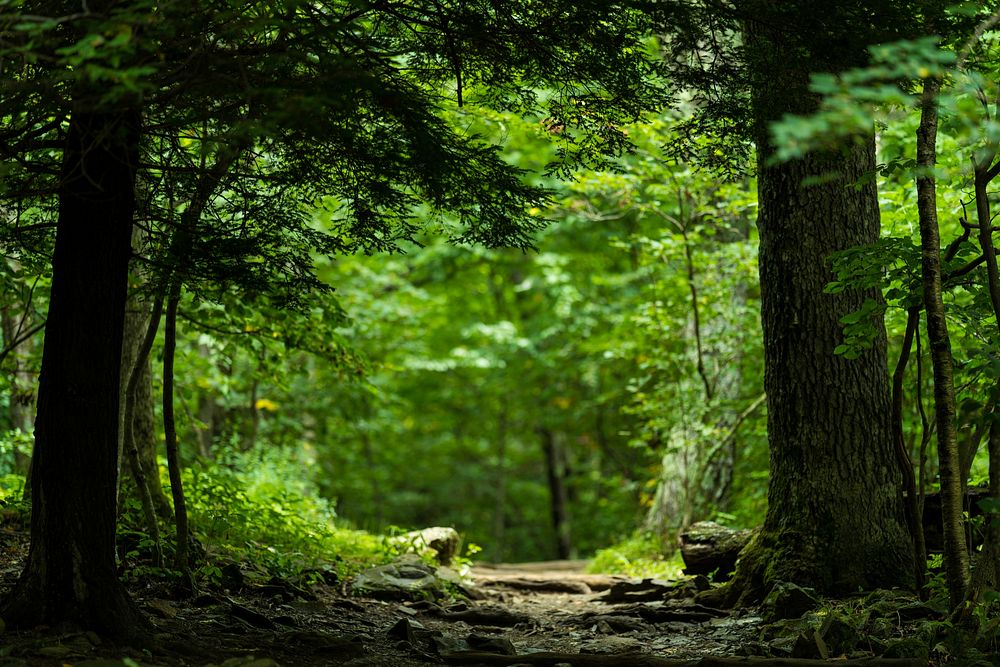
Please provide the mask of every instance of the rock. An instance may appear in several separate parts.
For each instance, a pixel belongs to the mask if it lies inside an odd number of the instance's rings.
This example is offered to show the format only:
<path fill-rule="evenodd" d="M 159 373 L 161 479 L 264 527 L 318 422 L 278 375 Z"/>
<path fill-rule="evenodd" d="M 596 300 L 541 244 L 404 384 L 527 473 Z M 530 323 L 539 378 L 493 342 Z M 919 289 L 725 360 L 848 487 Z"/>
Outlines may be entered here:
<path fill-rule="evenodd" d="M 459 554 L 462 540 L 460 534 L 452 527 L 430 527 L 422 530 L 409 532 L 394 538 L 393 543 L 403 546 L 407 550 L 420 554 L 432 552 L 440 565 L 449 565 Z"/>
<path fill-rule="evenodd" d="M 430 637 L 430 645 L 433 652 L 440 656 L 446 656 L 458 653 L 471 651 L 471 647 L 465 640 L 458 638 L 445 635 L 435 636 Z"/>
<path fill-rule="evenodd" d="M 727 581 L 735 569 L 735 565 L 740 553 L 753 536 L 754 530 L 735 530 L 720 525 L 714 522 L 706 521 L 693 524 L 681 534 L 681 551 L 685 566 L 684 573 L 691 575 L 712 575 L 716 581 Z"/>
<path fill-rule="evenodd" d="M 149 610 L 155 615 L 165 619 L 172 619 L 176 617 L 178 613 L 176 609 L 168 601 L 155 599 L 147 602 L 146 605 Z"/>
<path fill-rule="evenodd" d="M 904 638 L 889 642 L 883 655 L 884 658 L 914 658 L 920 660 L 927 660 L 929 655 L 928 644 L 916 638 Z"/>
<path fill-rule="evenodd" d="M 425 626 L 415 620 L 408 618 L 403 618 L 393 625 L 386 633 L 388 637 L 413 644 L 416 644 L 418 640 L 418 631 L 426 631 Z"/>
<path fill-rule="evenodd" d="M 829 651 L 829 656 L 822 657 L 835 657 L 848 654 L 854 650 L 860 640 L 860 635 L 857 629 L 842 616 L 838 614 L 830 614 L 824 621 L 820 631 L 821 636 Z"/>
<path fill-rule="evenodd" d="M 582 646 L 580 652 L 586 654 L 622 654 L 635 652 L 642 648 L 642 644 L 639 640 L 629 637 L 624 637 L 613 635 L 588 642 Z"/>
<path fill-rule="evenodd" d="M 402 557 L 393 563 L 368 569 L 357 575 L 353 581 L 352 588 L 355 593 L 376 599 L 396 601 L 424 598 L 441 598 L 444 593 L 442 586 L 433 568 L 425 564 L 417 556 L 410 555 Z"/>
<path fill-rule="evenodd" d="M 685 581 L 671 582 L 648 578 L 640 581 L 626 581 L 614 583 L 599 600 L 610 603 L 656 601 L 663 600 L 674 596 L 678 589 L 686 589 Z"/>
<path fill-rule="evenodd" d="M 519 613 L 513 612 L 503 607 L 483 605 L 462 611 L 450 612 L 444 612 L 439 615 L 445 621 L 462 621 L 472 625 L 477 625 L 501 627 L 511 627 L 521 623 L 527 623 L 531 621 L 530 617 Z"/>
<path fill-rule="evenodd" d="M 230 615 L 235 618 L 257 628 L 272 630 L 277 626 L 267 617 L 251 609 L 235 603 L 230 603 Z"/>
<path fill-rule="evenodd" d="M 465 640 L 473 650 L 482 651 L 504 655 L 512 656 L 517 655 L 516 649 L 511 641 L 505 637 L 496 637 L 474 634 L 470 634 Z"/>
<path fill-rule="evenodd" d="M 637 631 L 641 631 L 648 630 L 649 626 L 645 621 L 635 617 L 620 615 L 601 614 L 597 615 L 587 615 L 582 618 L 580 622 L 587 625 L 597 625 L 598 631 L 604 634 L 616 634 Z"/>
<path fill-rule="evenodd" d="M 763 603 L 766 623 L 784 619 L 798 618 L 808 611 L 816 607 L 819 603 L 813 590 L 804 588 L 789 582 L 779 582 L 770 590 Z"/>
<path fill-rule="evenodd" d="M 239 591 L 245 583 L 245 575 L 238 563 L 231 562 L 221 568 L 221 572 L 220 583 L 222 587 L 231 591 Z"/>

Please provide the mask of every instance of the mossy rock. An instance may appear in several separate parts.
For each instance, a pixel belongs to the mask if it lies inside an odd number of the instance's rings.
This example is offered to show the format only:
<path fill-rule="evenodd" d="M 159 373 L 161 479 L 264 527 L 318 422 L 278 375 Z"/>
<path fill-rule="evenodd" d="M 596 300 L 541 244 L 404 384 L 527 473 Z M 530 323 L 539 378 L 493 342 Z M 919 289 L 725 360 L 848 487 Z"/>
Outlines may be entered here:
<path fill-rule="evenodd" d="M 924 641 L 914 638 L 903 638 L 888 643 L 885 651 L 882 657 L 889 658 L 913 658 L 921 660 L 927 660 L 929 656 L 929 650 L 928 646 Z"/>
<path fill-rule="evenodd" d="M 772 622 L 784 619 L 798 618 L 807 612 L 814 609 L 820 604 L 813 589 L 805 588 L 789 582 L 778 582 L 772 589 L 766 597 L 763 603 L 766 621 Z"/>
<path fill-rule="evenodd" d="M 854 650 L 860 640 L 860 633 L 842 614 L 832 613 L 825 619 L 821 631 L 822 638 L 825 643 L 831 657 L 850 653 Z"/>

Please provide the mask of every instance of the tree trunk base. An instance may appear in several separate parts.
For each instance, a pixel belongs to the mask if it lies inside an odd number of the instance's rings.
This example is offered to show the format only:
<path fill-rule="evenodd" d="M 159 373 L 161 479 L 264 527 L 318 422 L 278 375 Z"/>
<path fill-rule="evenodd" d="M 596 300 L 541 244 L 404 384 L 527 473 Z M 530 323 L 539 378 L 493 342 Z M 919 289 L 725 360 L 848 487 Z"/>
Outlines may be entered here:
<path fill-rule="evenodd" d="M 0 616 L 8 628 L 27 630 L 46 625 L 56 627 L 72 625 L 134 648 L 149 648 L 153 646 L 152 627 L 130 597 L 122 584 L 115 578 L 102 584 L 87 586 L 93 591 L 82 600 L 65 600 L 43 590 L 38 578 L 28 575 L 23 575 L 0 607 Z M 55 604 L 45 604 L 46 600 L 60 600 Z"/>

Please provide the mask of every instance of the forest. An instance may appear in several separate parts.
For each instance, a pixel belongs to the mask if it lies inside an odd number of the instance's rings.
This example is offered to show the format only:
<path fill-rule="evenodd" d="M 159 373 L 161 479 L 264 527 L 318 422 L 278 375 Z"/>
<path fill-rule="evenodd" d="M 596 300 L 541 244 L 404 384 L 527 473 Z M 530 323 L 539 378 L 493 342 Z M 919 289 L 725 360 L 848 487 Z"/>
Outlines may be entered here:
<path fill-rule="evenodd" d="M 992 228 L 1000 174 L 1000 3 L 947 0 L 548 0 L 0 0 L 0 656 L 0 667 L 212 667 L 478 665 L 717 667 L 733 665 L 1000 665 L 1000 271 Z"/>

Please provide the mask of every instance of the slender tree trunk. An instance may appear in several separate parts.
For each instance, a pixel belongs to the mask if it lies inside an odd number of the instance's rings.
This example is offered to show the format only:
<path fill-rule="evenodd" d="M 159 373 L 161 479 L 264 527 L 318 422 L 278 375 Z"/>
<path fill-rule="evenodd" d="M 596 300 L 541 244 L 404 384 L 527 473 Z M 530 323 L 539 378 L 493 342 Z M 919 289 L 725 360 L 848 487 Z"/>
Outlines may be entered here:
<path fill-rule="evenodd" d="M 135 484 L 135 491 L 141 504 L 148 534 L 153 544 L 153 566 L 162 568 L 162 552 L 159 528 L 146 469 L 140 459 L 134 424 L 136 412 L 136 383 L 132 382 L 133 375 L 138 375 L 138 365 L 147 365 L 148 357 L 144 354 L 143 345 L 149 324 L 142 305 L 134 296 L 130 296 L 127 305 L 124 330 L 122 353 L 118 463 L 119 479 L 123 454 Z"/>
<path fill-rule="evenodd" d="M 17 339 L 25 327 L 26 313 L 31 307 L 30 303 L 20 304 L 23 311 L 20 315 L 14 314 L 12 305 L 4 307 L 0 313 L 0 326 L 2 330 L 4 346 L 16 345 L 10 352 L 13 362 L 13 371 L 10 375 L 9 404 L 9 412 L 10 428 L 30 434 L 34 429 L 35 381 L 28 369 L 27 361 L 34 347 L 34 339 L 30 337 L 17 344 Z M 30 465 L 30 453 L 15 449 L 13 453 L 15 469 L 20 472 L 26 474 Z"/>
<path fill-rule="evenodd" d="M 162 409 L 169 477 L 174 506 L 176 529 L 176 547 L 174 563 L 175 568 L 180 570 L 190 585 L 191 579 L 189 560 L 189 532 L 185 500 L 181 477 L 174 411 L 174 358 L 176 346 L 176 318 L 180 295 L 180 286 L 174 286 L 167 301 L 164 332 Z"/>
<path fill-rule="evenodd" d="M 8 627 L 30 628 L 42 624 L 55 626 L 68 621 L 130 641 L 144 641 L 147 625 L 116 576 L 115 537 L 120 371 L 140 120 L 137 112 L 97 113 L 77 110 L 71 116 L 63 159 L 51 293 L 40 378 L 32 490 L 31 545 L 25 569 L 0 612 Z"/>
<path fill-rule="evenodd" d="M 506 460 L 508 417 L 506 403 L 501 408 L 497 418 L 496 441 L 496 463 L 494 473 L 495 501 L 493 535 L 494 562 L 502 562 L 505 552 L 506 514 L 507 510 L 506 493 L 506 472 L 507 464 Z"/>
<path fill-rule="evenodd" d="M 135 411 L 132 421 L 133 438 L 156 514 L 163 519 L 173 520 L 173 512 L 170 502 L 166 497 L 160 477 L 157 453 L 158 444 L 152 380 L 151 362 L 148 355 L 145 362 L 137 367 L 138 377 L 134 394 L 129 400 L 134 401 Z"/>
<path fill-rule="evenodd" d="M 905 373 L 913 344 L 914 336 L 918 333 L 921 307 L 912 305 L 907 312 L 907 322 L 899 358 L 892 379 L 892 426 L 897 458 L 906 493 L 906 502 L 905 506 L 907 525 L 912 538 L 913 550 L 914 583 L 917 590 L 922 590 L 926 582 L 926 547 L 922 521 L 922 512 L 918 499 L 917 482 L 911 457 L 905 441 L 903 426 L 903 389 Z"/>
<path fill-rule="evenodd" d="M 952 607 L 958 607 L 968 595 L 969 577 L 968 554 L 964 536 L 962 512 L 965 485 L 960 473 L 960 464 L 955 424 L 955 400 L 951 349 L 941 289 L 942 279 L 939 230 L 937 221 L 935 180 L 932 171 L 936 161 L 937 99 L 940 83 L 938 79 L 928 79 L 924 84 L 920 122 L 917 132 L 917 167 L 922 171 L 917 179 L 917 196 L 922 255 L 923 294 L 927 316 L 927 331 L 933 367 L 936 422 L 937 426 L 944 544 L 944 568 Z"/>
<path fill-rule="evenodd" d="M 558 559 L 568 559 L 572 557 L 573 551 L 567 487 L 566 481 L 567 471 L 565 448 L 556 433 L 549 429 L 543 427 L 538 429 L 545 458 L 550 499 L 550 509 L 555 538 L 556 551 Z"/>
<path fill-rule="evenodd" d="M 980 244 L 987 269 L 988 289 L 996 323 L 1000 329 L 1000 276 L 993 237 L 993 230 L 988 188 L 991 182 L 1000 172 L 1000 162 L 993 164 L 996 154 L 996 146 L 985 159 L 974 164 L 976 205 Z M 984 590 L 1000 590 L 1000 516 L 989 514 L 983 548 L 976 560 L 973 576 L 973 595 L 979 597 Z M 994 385 L 994 394 L 984 409 L 985 416 L 989 423 L 988 449 L 989 463 L 989 498 L 1000 502 L 1000 412 L 997 408 L 997 394 L 1000 390 L 1000 385 Z M 968 462 L 963 468 L 963 473 L 970 469 L 975 450 L 968 452 Z M 967 480 L 967 474 L 963 474 L 963 482 Z M 1000 110 L 1000 99 L 996 107 Z"/>

